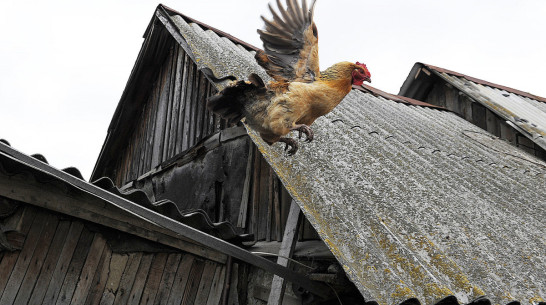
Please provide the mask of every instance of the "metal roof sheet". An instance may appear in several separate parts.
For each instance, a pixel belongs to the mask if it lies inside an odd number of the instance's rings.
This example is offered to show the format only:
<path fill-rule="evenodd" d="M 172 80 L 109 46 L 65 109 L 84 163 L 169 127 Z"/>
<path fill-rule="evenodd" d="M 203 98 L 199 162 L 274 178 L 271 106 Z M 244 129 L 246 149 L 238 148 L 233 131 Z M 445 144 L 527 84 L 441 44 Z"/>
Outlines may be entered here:
<path fill-rule="evenodd" d="M 314 122 L 315 139 L 312 143 L 302 144 L 299 153 L 289 158 L 279 145 L 268 146 L 250 130 L 249 134 L 318 232 L 366 299 L 384 304 L 392 304 L 417 298 L 423 303 L 431 303 L 452 294 L 465 303 L 483 295 L 490 297 L 494 303 L 503 304 L 516 300 L 525 303 L 538 303 L 546 295 L 544 271 L 546 264 L 546 228 L 541 224 L 546 216 L 544 199 L 546 195 L 546 163 L 527 155 L 449 112 L 425 107 L 417 107 L 395 102 L 396 97 L 353 90 L 334 111 Z M 172 18 L 197 59 L 199 65 L 209 67 L 220 77 L 231 75 L 244 79 L 252 71 L 268 79 L 247 50 L 209 30 L 176 15 Z"/>
<path fill-rule="evenodd" d="M 474 78 L 448 70 L 429 65 L 423 64 L 439 76 L 452 85 L 506 120 L 520 132 L 525 135 L 542 148 L 546 149 L 546 99 L 524 92 L 514 89 L 498 85 Z"/>

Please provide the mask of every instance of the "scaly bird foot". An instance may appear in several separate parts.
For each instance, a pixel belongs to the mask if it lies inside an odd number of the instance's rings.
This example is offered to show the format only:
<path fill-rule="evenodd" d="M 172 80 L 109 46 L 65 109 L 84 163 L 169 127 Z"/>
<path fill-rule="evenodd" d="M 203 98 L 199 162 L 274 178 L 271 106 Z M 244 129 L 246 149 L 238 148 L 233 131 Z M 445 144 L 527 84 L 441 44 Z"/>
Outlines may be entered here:
<path fill-rule="evenodd" d="M 314 138 L 314 133 L 310 127 L 304 124 L 300 124 L 302 125 L 297 125 L 293 128 L 290 130 L 294 130 L 298 131 L 300 140 L 302 138 L 302 134 L 303 132 L 306 136 L 305 142 L 311 142 Z"/>
<path fill-rule="evenodd" d="M 288 149 L 288 154 L 290 156 L 294 155 L 297 152 L 298 148 L 297 142 L 293 139 L 284 137 L 279 139 L 279 142 L 282 142 L 286 144 L 285 149 L 286 152 Z M 291 147 L 290 151 L 289 148 L 289 147 Z"/>

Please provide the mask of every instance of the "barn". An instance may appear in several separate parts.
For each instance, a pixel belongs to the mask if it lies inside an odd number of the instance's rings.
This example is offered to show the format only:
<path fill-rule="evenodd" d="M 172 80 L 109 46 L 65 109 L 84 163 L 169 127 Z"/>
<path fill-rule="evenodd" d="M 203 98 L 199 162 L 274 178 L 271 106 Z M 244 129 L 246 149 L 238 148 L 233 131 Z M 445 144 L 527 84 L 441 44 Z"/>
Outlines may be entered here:
<path fill-rule="evenodd" d="M 202 70 L 208 68 L 218 77 L 232 75 L 244 80 L 251 72 L 269 78 L 253 59 L 256 47 L 160 4 L 145 31 L 143 44 L 110 125 L 90 182 L 84 181 L 75 169 L 58 170 L 47 163 L 43 156 L 22 154 L 4 142 L 0 146 L 0 227 L 0 304 L 467 304 L 544 304 L 546 281 L 542 273 L 546 263 L 545 228 L 540 225 L 545 216 L 546 163 L 463 119 L 448 107 L 384 92 L 369 86 L 356 87 L 334 111 L 313 124 L 316 140 L 302 146 L 296 156 L 288 157 L 281 146 L 269 146 L 242 123 L 230 124 L 206 110 L 205 100 L 226 85 L 212 82 Z"/>

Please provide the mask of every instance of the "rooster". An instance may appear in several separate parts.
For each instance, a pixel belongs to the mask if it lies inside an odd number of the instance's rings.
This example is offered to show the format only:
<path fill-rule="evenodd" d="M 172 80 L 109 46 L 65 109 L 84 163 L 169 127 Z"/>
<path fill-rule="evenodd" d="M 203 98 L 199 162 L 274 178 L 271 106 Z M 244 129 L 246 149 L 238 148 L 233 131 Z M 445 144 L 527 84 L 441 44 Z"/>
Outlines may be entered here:
<path fill-rule="evenodd" d="M 364 81 L 371 82 L 371 75 L 366 66 L 360 63 L 340 62 L 321 72 L 319 68 L 318 47 L 318 31 L 313 19 L 316 0 L 313 1 L 309 10 L 305 0 L 299 5 L 298 0 L 286 0 L 287 9 L 277 0 L 278 13 L 268 4 L 274 20 L 268 20 L 262 16 L 265 26 L 264 30 L 257 30 L 265 48 L 256 52 L 255 59 L 273 80 L 267 84 L 256 74 L 250 74 L 247 81 L 239 81 L 233 82 L 220 92 L 208 100 L 207 107 L 212 111 L 233 123 L 245 118 L 245 123 L 258 132 L 264 141 L 270 145 L 277 142 L 283 142 L 289 155 L 295 154 L 298 149 L 297 141 L 285 136 L 292 131 L 298 131 L 300 140 L 305 133 L 307 142 L 313 141 L 314 133 L 309 126 L 319 117 L 331 112 L 344 98 L 351 91 L 352 85 L 362 85 Z"/>

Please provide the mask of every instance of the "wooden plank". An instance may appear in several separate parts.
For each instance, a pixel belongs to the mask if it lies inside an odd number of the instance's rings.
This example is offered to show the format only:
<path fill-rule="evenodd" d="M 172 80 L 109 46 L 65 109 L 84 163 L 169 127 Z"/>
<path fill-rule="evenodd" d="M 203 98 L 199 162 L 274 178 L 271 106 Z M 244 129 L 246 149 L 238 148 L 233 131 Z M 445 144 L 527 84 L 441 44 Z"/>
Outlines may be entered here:
<path fill-rule="evenodd" d="M 157 112 L 157 116 L 155 121 L 154 134 L 152 161 L 151 168 L 158 166 L 163 160 L 164 138 L 166 119 L 165 114 L 168 100 L 167 99 L 168 95 L 166 92 L 168 86 L 166 84 L 167 67 L 163 65 L 161 68 L 161 73 L 156 83 L 159 91 L 159 102 Z"/>
<path fill-rule="evenodd" d="M 465 95 L 460 95 L 459 99 L 461 106 L 461 114 L 464 119 L 470 122 L 472 122 L 472 106 L 473 102 L 469 97 Z"/>
<path fill-rule="evenodd" d="M 32 225 L 24 244 L 23 248 L 20 253 L 13 269 L 10 275 L 1 298 L 0 299 L 0 304 L 4 305 L 13 304 L 14 300 L 19 289 L 20 285 L 23 280 L 34 252 L 42 234 L 41 234 L 45 226 L 55 221 L 55 226 L 57 221 L 56 217 L 47 212 L 39 211 Z"/>
<path fill-rule="evenodd" d="M 179 264 L 183 254 L 177 253 L 170 253 L 166 263 L 166 267 L 163 272 L 160 285 L 155 299 L 154 304 L 158 305 L 161 304 L 165 304 L 168 300 L 170 292 L 173 287 L 173 283 L 176 275 L 177 268 Z"/>
<path fill-rule="evenodd" d="M 132 286 L 142 258 L 142 253 L 132 253 L 128 255 L 113 253 L 110 265 L 110 273 L 105 290 L 102 298 L 100 304 L 108 305 L 113 304 L 126 304 L 128 300 Z"/>
<path fill-rule="evenodd" d="M 56 289 L 54 291 L 58 296 L 56 299 L 56 304 L 59 305 L 69 304 L 76 287 L 77 281 L 80 275 L 86 259 L 90 250 L 95 234 L 84 228 L 77 245 L 73 256 L 61 286 L 60 285 L 60 290 Z M 57 287 L 55 284 L 53 287 Z"/>
<path fill-rule="evenodd" d="M 277 263 L 283 266 L 289 266 L 289 261 L 284 257 L 292 257 L 297 240 L 296 235 L 303 217 L 300 209 L 296 202 L 292 201 L 288 218 L 286 225 Z M 286 284 L 284 278 L 274 275 L 271 290 L 268 301 L 268 305 L 281 305 L 283 298 Z"/>
<path fill-rule="evenodd" d="M 240 304 L 239 296 L 237 292 L 239 289 L 239 264 L 237 263 L 233 263 L 231 274 L 229 281 L 229 288 L 228 290 L 224 290 L 224 299 L 226 296 L 226 292 L 227 294 L 227 304 Z M 226 287 L 228 286 L 227 284 Z"/>
<path fill-rule="evenodd" d="M 191 97 L 191 107 L 190 120 L 189 143 L 190 141 L 189 147 L 194 146 L 196 142 L 195 139 L 197 125 L 196 127 L 196 119 L 198 104 L 197 97 L 199 89 L 199 71 L 197 71 L 196 66 L 192 64 L 193 76 L 193 83 Z"/>
<path fill-rule="evenodd" d="M 204 267 L 204 260 L 196 259 L 193 264 L 190 273 L 188 282 L 185 289 L 181 304 L 184 305 L 191 305 L 195 304 L 194 301 L 197 295 L 197 292 L 203 271 Z"/>
<path fill-rule="evenodd" d="M 266 241 L 271 241 L 272 233 L 272 221 L 274 217 L 273 204 L 273 185 L 274 175 L 273 170 L 269 169 L 268 185 L 268 193 L 267 208 L 266 229 Z"/>
<path fill-rule="evenodd" d="M 106 246 L 106 241 L 100 233 L 96 233 L 93 241 L 90 248 L 89 253 L 86 260 L 81 272 L 76 288 L 73 294 L 71 302 L 65 302 L 65 304 L 84 304 L 86 300 L 87 296 L 92 285 L 95 274 L 99 266 L 99 263 L 103 253 Z"/>
<path fill-rule="evenodd" d="M 509 125 L 505 122 L 500 122 L 500 134 L 501 132 L 500 138 L 506 140 L 512 144 L 512 145 L 516 145 L 516 133 L 517 133 L 514 128 Z"/>
<path fill-rule="evenodd" d="M 53 214 L 52 216 L 46 225 L 40 229 L 43 230 L 31 260 L 23 282 L 19 286 L 19 292 L 14 302 L 12 303 L 21 304 L 25 304 L 29 301 L 33 289 L 39 277 L 47 255 L 48 251 L 57 252 L 53 247 L 57 245 L 54 245 L 53 240 L 56 234 L 59 222 L 59 218 Z M 64 228 L 67 233 L 69 226 L 65 223 Z M 54 242 L 58 244 L 58 240 Z M 44 211 L 43 213 L 49 213 Z"/>
<path fill-rule="evenodd" d="M 245 177 L 241 199 L 237 224 L 237 227 L 246 228 L 247 216 L 248 207 L 249 203 L 250 187 L 250 183 L 252 179 L 252 164 L 254 156 L 254 144 L 250 141 L 248 141 L 249 150 L 248 151 L 247 164 L 245 173 Z"/>
<path fill-rule="evenodd" d="M 173 156 L 179 153 L 178 148 L 178 126 L 179 122 L 180 100 L 180 93 L 182 84 L 183 64 L 184 53 L 179 45 L 175 45 L 175 53 L 174 57 L 175 65 L 173 73 L 174 74 L 173 81 L 172 103 L 171 120 L 171 124 L 169 133 L 171 138 L 170 139 L 169 154 Z"/>
<path fill-rule="evenodd" d="M 258 221 L 259 211 L 260 189 L 260 175 L 261 154 L 257 150 L 257 148 L 255 148 L 253 167 L 252 197 L 252 204 L 251 229 L 250 233 L 254 233 L 254 240 L 257 241 L 258 239 Z"/>
<path fill-rule="evenodd" d="M 494 135 L 498 137 L 500 137 L 500 126 L 498 118 L 498 116 L 494 113 L 488 109 L 486 109 L 486 121 L 487 131 Z"/>
<path fill-rule="evenodd" d="M 219 304 L 222 295 L 223 285 L 224 285 L 226 268 L 225 265 L 218 265 L 215 271 L 215 273 L 213 281 L 212 280 L 210 291 L 208 296 L 206 305 L 215 305 Z"/>
<path fill-rule="evenodd" d="M 484 106 L 478 103 L 473 103 L 472 106 L 472 123 L 473 123 L 477 126 L 485 130 L 487 129 L 485 117 L 486 109 Z"/>
<path fill-rule="evenodd" d="M 210 261 L 206 261 L 202 274 L 201 280 L 199 284 L 199 287 L 197 291 L 197 296 L 193 304 L 206 304 L 215 275 L 218 264 L 214 262 Z"/>
<path fill-rule="evenodd" d="M 163 273 L 165 269 L 166 263 L 168 257 L 168 253 L 157 253 L 155 256 L 148 274 L 148 278 L 146 282 L 140 303 L 142 305 L 150 305 L 154 304 L 155 298 L 161 282 L 161 278 Z"/>
<path fill-rule="evenodd" d="M 78 221 L 69 221 L 60 223 L 57 234 L 52 242 L 52 248 L 48 255 L 44 264 L 43 269 L 38 279 L 30 299 L 29 304 L 50 304 L 54 302 L 54 296 L 52 292 L 50 292 L 49 299 L 46 299 L 48 288 L 62 282 L 67 268 L 75 249 L 83 228 L 83 224 Z M 64 233 L 65 227 L 69 225 L 68 231 Z"/>
<path fill-rule="evenodd" d="M 199 91 L 197 97 L 198 109 L 196 117 L 196 143 L 203 139 L 207 135 L 204 123 L 206 116 L 206 97 L 207 99 L 208 82 L 203 73 L 199 72 Z"/>
<path fill-rule="evenodd" d="M 192 116 L 191 115 L 193 106 L 192 99 L 192 95 L 194 83 L 194 79 L 195 65 L 189 59 L 187 67 L 188 71 L 186 82 L 186 91 L 184 97 L 185 110 L 184 113 L 184 125 L 183 136 L 182 134 L 183 140 L 182 151 L 184 151 L 191 147 L 192 143 L 190 139 L 191 121 Z"/>
<path fill-rule="evenodd" d="M 134 282 L 130 292 L 127 304 L 131 304 L 134 305 L 139 304 L 146 282 L 147 278 L 154 256 L 153 254 L 144 254 L 141 260 L 137 273 L 136 273 Z"/>
<path fill-rule="evenodd" d="M 273 199 L 275 218 L 275 238 L 278 242 L 282 240 L 282 232 L 281 211 L 280 191 L 279 186 L 280 182 L 278 178 L 276 176 L 273 182 L 273 189 L 274 187 L 273 194 Z"/>
<path fill-rule="evenodd" d="M 112 252 L 108 246 L 106 246 L 103 251 L 100 261 L 99 260 L 97 271 L 93 279 L 91 288 L 86 299 L 85 305 L 90 305 L 99 304 L 101 299 L 108 280 L 110 262 L 112 258 Z"/>
<path fill-rule="evenodd" d="M 12 252 L 9 252 L 5 254 L 0 263 L 0 297 L 3 292 L 9 279 L 9 275 L 11 274 L 14 267 L 19 257 L 21 251 L 16 251 Z M 24 235 L 27 235 L 35 218 L 37 213 L 37 209 L 30 206 L 26 206 L 22 215 L 19 222 L 13 225 L 14 229 Z"/>
<path fill-rule="evenodd" d="M 166 88 L 164 92 L 166 96 L 166 110 L 164 114 L 165 118 L 164 135 L 164 142 L 163 155 L 162 160 L 164 161 L 169 159 L 173 155 L 170 153 L 171 147 L 175 144 L 171 142 L 171 134 L 170 134 L 172 122 L 173 102 L 175 74 L 176 58 L 176 49 L 172 48 L 169 52 L 168 58 L 165 64 L 168 65 L 167 74 L 165 84 Z"/>
<path fill-rule="evenodd" d="M 180 67 L 181 71 L 181 81 L 180 92 L 178 100 L 179 107 L 178 120 L 177 133 L 176 152 L 177 154 L 181 153 L 184 149 L 184 132 L 185 124 L 184 120 L 185 116 L 185 97 L 187 89 L 187 85 L 189 61 L 189 56 L 184 52 L 182 52 L 182 58 Z"/>
<path fill-rule="evenodd" d="M 182 301 L 189 277 L 191 268 L 195 259 L 193 255 L 185 254 L 182 258 L 176 272 L 175 279 L 173 283 L 173 287 L 170 294 L 168 299 L 167 304 L 180 304 Z"/>

